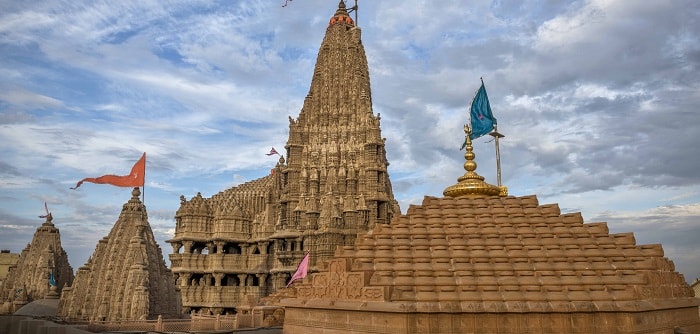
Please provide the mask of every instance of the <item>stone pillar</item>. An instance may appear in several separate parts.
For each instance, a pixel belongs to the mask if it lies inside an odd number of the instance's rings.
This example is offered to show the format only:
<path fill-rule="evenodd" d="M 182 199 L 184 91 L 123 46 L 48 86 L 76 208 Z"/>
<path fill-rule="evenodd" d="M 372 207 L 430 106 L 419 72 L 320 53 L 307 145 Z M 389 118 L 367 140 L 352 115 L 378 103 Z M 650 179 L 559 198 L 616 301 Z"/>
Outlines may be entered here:
<path fill-rule="evenodd" d="M 266 287 L 266 278 L 267 278 L 269 274 L 265 273 L 258 273 L 260 274 L 256 274 L 259 284 L 257 285 L 261 287 L 261 289 L 265 289 Z M 263 291 L 261 292 L 265 292 L 267 291 Z"/>
<path fill-rule="evenodd" d="M 189 286 L 190 281 L 191 273 L 180 273 L 180 285 L 183 286 Z"/>
<path fill-rule="evenodd" d="M 267 255 L 267 247 L 269 243 L 268 241 L 263 241 L 265 242 L 258 242 L 258 246 L 261 255 Z"/>
<path fill-rule="evenodd" d="M 208 250 L 208 254 L 214 254 L 218 252 L 217 248 L 214 242 L 208 242 L 207 241 L 206 246 Z"/>
<path fill-rule="evenodd" d="M 171 245 L 173 249 L 173 253 L 178 254 L 183 245 L 182 244 L 181 242 L 172 242 Z"/>
<path fill-rule="evenodd" d="M 237 274 L 237 275 L 239 279 L 239 286 L 246 286 L 247 274 Z"/>
<path fill-rule="evenodd" d="M 185 248 L 183 253 L 188 254 L 192 253 L 192 248 L 194 244 L 194 242 L 192 241 L 186 241 L 185 240 L 184 245 Z"/>
<path fill-rule="evenodd" d="M 216 252 L 217 254 L 221 254 L 225 253 L 225 248 L 224 250 L 225 242 L 221 241 L 217 241 L 215 244 L 216 244 Z"/>
<path fill-rule="evenodd" d="M 214 273 L 215 284 L 214 285 L 218 287 L 219 286 L 221 286 L 221 282 L 223 278 L 226 275 L 223 273 Z"/>

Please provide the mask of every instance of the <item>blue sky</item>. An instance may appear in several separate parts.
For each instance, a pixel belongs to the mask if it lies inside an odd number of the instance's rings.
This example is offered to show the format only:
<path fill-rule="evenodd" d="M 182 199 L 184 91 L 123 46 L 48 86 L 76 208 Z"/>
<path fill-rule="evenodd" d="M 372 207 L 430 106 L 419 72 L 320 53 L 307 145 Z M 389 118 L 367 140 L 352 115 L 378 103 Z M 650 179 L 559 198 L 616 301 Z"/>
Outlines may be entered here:
<path fill-rule="evenodd" d="M 638 244 L 660 243 L 688 282 L 700 275 L 700 189 L 699 126 L 700 4 L 694 1 L 479 1 L 441 0 L 439 6 L 424 0 L 360 1 L 359 21 L 370 68 L 374 113 L 380 113 L 395 194 L 404 213 L 409 204 L 419 204 L 425 195 L 438 196 L 463 173 L 462 126 L 467 120 L 469 103 L 483 76 L 500 131 L 507 136 L 500 142 L 503 182 L 514 196 L 537 194 L 541 204 L 558 202 L 563 212 L 582 212 L 585 222 L 607 221 L 611 232 L 634 232 Z M 148 154 L 145 198 L 150 222 L 167 258 L 172 248 L 163 242 L 172 236 L 180 195 L 209 197 L 229 187 L 264 176 L 278 159 L 264 155 L 274 146 L 281 151 L 288 136 L 288 116 L 297 117 L 310 84 L 315 60 L 328 20 L 337 7 L 337 0 L 292 0 L 286 8 L 283 0 L 217 1 L 39 1 L 0 1 L 0 248 L 20 252 L 42 221 L 43 203 L 48 202 L 74 270 L 84 264 L 100 238 L 106 235 L 130 196 L 130 189 L 87 183 L 77 190 L 68 189 L 82 178 L 127 173 L 143 151 Z M 495 184 L 494 144 L 482 138 L 474 142 L 479 173 Z"/>

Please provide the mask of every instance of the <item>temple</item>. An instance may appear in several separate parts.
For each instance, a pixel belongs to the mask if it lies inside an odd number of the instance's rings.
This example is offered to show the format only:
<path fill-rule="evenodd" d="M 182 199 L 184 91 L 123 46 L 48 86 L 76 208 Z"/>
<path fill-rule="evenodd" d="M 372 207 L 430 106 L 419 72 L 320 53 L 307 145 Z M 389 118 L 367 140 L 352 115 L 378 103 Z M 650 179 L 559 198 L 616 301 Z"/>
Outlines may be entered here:
<path fill-rule="evenodd" d="M 379 225 L 385 225 L 400 212 L 389 180 L 384 140 L 381 136 L 379 115 L 373 115 L 369 73 L 360 30 L 349 15 L 344 2 L 340 1 L 337 10 L 330 20 L 318 54 L 311 85 L 298 118 L 289 118 L 289 135 L 286 146 L 286 159 L 282 156 L 270 175 L 226 190 L 207 198 L 198 195 L 187 201 L 183 196 L 176 217 L 175 237 L 168 241 L 174 247 L 170 259 L 181 291 L 183 311 L 187 313 L 226 314 L 239 312 L 243 306 L 254 304 L 261 298 L 285 286 L 304 255 L 310 251 L 311 272 L 318 271 L 318 266 L 333 255 L 337 247 L 353 245 L 357 236 Z"/>
<path fill-rule="evenodd" d="M 133 188 L 131 200 L 124 204 L 120 215 L 108 235 L 99 241 L 93 254 L 84 265 L 79 268 L 72 286 L 64 288 L 59 302 L 57 316 L 69 321 L 118 321 L 156 319 L 159 315 L 163 317 L 178 317 L 180 313 L 179 293 L 176 289 L 172 273 L 166 266 L 161 250 L 154 238 L 148 219 L 146 208 L 139 198 L 140 192 L 139 188 Z"/>
<path fill-rule="evenodd" d="M 47 213 L 45 222 L 35 231 L 32 240 L 20 254 L 16 264 L 10 266 L 2 288 L 1 295 L 3 303 L 0 309 L 0 314 L 11 314 L 30 302 L 50 297 L 58 297 L 64 287 L 71 284 L 74 278 L 73 270 L 69 264 L 67 253 L 62 249 L 60 231 L 53 223 L 53 218 L 51 214 Z"/>

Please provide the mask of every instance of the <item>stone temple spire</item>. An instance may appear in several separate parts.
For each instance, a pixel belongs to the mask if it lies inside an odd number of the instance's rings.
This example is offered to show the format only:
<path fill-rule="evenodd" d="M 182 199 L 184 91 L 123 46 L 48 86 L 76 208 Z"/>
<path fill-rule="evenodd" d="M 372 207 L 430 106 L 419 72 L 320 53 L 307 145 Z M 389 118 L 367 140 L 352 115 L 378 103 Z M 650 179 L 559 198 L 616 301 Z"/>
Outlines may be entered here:
<path fill-rule="evenodd" d="M 312 246 L 312 267 L 316 259 L 321 260 L 331 255 L 338 242 L 347 243 L 355 239 L 344 234 L 356 234 L 359 229 L 371 228 L 378 223 L 387 223 L 398 210 L 388 176 L 385 145 L 380 133 L 380 117 L 373 114 L 369 72 L 366 55 L 361 39 L 361 31 L 349 15 L 344 1 L 340 1 L 335 14 L 331 17 L 319 50 L 310 88 L 298 118 L 290 120 L 289 138 L 286 146 L 288 159 L 286 167 L 281 170 L 286 180 L 283 191 L 287 194 L 281 199 L 283 217 L 279 228 L 289 231 L 303 231 L 309 229 L 333 232 L 334 236 L 324 236 L 338 241 L 321 243 Z M 356 223 L 354 218 L 341 222 L 334 222 L 346 208 L 349 216 L 359 215 Z M 306 211 L 301 215 L 295 215 L 292 210 L 304 207 Z M 357 211 L 361 206 L 367 211 Z"/>
<path fill-rule="evenodd" d="M 207 198 L 199 194 L 188 201 L 183 197 L 175 217 L 176 223 L 175 236 L 168 242 L 174 247 L 170 259 L 181 289 L 183 313 L 222 314 L 239 312 L 261 298 L 285 286 L 306 252 L 310 253 L 310 269 L 313 273 L 340 246 L 353 245 L 358 234 L 363 234 L 378 225 L 385 225 L 400 211 L 394 197 L 387 169 L 388 165 L 384 140 L 381 136 L 379 115 L 373 115 L 369 72 L 360 29 L 349 15 L 344 1 L 340 1 L 330 19 L 319 50 L 309 90 L 297 119 L 289 117 L 289 134 L 285 157 L 281 157 L 270 175 L 233 187 Z"/>
<path fill-rule="evenodd" d="M 16 265 L 11 267 L 1 292 L 2 298 L 2 311 L 11 313 L 26 303 L 39 299 L 44 299 L 50 292 L 50 278 L 53 273 L 56 292 L 60 293 L 65 286 L 71 284 L 74 278 L 73 271 L 68 261 L 67 253 L 62 247 L 59 229 L 52 222 L 53 218 L 51 214 L 47 214 L 45 222 L 36 230 L 31 242 L 22 252 Z"/>
<path fill-rule="evenodd" d="M 172 273 L 167 268 L 160 248 L 154 238 L 147 216 L 146 208 L 139 199 L 140 193 L 139 188 L 134 188 L 131 199 L 123 205 L 121 214 L 108 235 L 99 241 L 93 254 L 86 264 L 79 268 L 73 286 L 65 289 L 59 304 L 58 316 L 73 320 L 84 320 L 113 321 L 151 319 L 161 315 L 166 317 L 180 314 L 179 296 Z"/>

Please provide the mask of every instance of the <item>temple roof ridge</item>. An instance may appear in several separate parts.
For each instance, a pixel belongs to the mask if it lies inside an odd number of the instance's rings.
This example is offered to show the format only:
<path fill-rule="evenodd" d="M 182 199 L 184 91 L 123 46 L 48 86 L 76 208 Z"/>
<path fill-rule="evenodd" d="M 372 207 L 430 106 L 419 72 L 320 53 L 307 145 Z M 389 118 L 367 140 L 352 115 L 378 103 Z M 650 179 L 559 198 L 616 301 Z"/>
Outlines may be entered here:
<path fill-rule="evenodd" d="M 541 311 L 555 303 L 594 305 L 601 310 L 645 310 L 649 305 L 635 301 L 673 301 L 681 305 L 699 303 L 689 299 L 692 295 L 681 274 L 675 271 L 673 263 L 665 257 L 661 245 L 638 245 L 632 233 L 610 233 L 606 223 L 584 223 L 581 213 L 561 213 L 557 204 L 538 204 L 535 196 L 516 197 L 479 195 L 474 197 L 425 197 L 422 205 L 413 205 L 407 214 L 395 217 L 389 225 L 376 225 L 372 231 L 358 238 L 352 246 L 340 247 L 324 269 L 299 285 L 297 301 L 287 300 L 284 304 L 288 306 L 304 304 L 310 299 L 319 304 L 325 299 L 366 302 L 369 290 L 376 301 L 399 303 L 442 303 L 454 300 L 455 294 L 469 296 L 476 306 L 507 308 L 516 303 L 527 301 L 526 309 L 534 312 Z M 355 285 L 342 297 L 311 295 L 331 276 L 358 275 L 365 279 L 354 279 Z M 349 293 L 352 289 L 361 291 L 356 295 Z M 665 275 L 661 282 L 658 273 Z"/>

